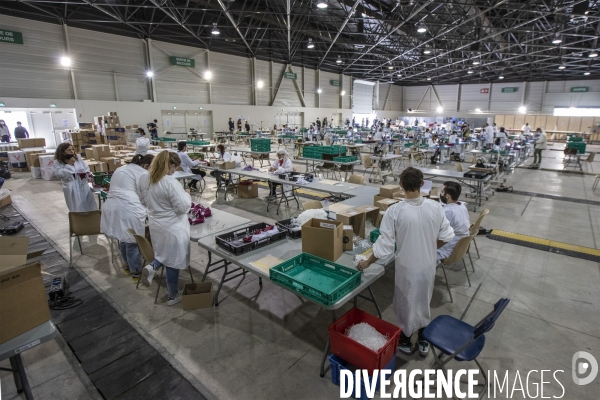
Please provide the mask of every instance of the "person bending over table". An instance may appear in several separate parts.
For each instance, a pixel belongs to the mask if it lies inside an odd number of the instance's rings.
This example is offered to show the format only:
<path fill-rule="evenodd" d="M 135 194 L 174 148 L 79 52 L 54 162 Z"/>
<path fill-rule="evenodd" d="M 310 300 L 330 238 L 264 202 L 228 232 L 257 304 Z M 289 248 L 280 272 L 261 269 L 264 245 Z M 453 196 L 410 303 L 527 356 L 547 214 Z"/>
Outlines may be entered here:
<path fill-rule="evenodd" d="M 363 270 L 379 259 L 393 255 L 396 247 L 395 267 L 394 309 L 398 323 L 402 330 L 398 350 L 405 355 L 411 355 L 415 349 L 411 341 L 412 334 L 418 330 L 418 350 L 421 357 L 426 357 L 429 350 L 429 344 L 421 335 L 431 319 L 430 307 L 436 272 L 436 250 L 454 237 L 453 230 L 439 203 L 421 196 L 420 189 L 424 184 L 422 172 L 416 168 L 408 167 L 400 175 L 400 185 L 404 189 L 406 197 L 403 201 L 392 205 L 384 214 L 380 229 L 381 234 L 373 246 L 373 251 L 368 259 L 360 262 L 357 266 L 358 270 Z"/>
<path fill-rule="evenodd" d="M 99 209 L 88 183 L 88 177 L 91 175 L 89 167 L 79 155 L 75 154 L 73 146 L 69 143 L 61 143 L 57 148 L 54 156 L 55 162 L 53 166 L 54 172 L 54 176 L 61 179 L 65 199 L 70 212 L 86 212 Z"/>
<path fill-rule="evenodd" d="M 166 282 L 168 290 L 167 304 L 170 306 L 179 303 L 182 299 L 182 292 L 178 289 L 179 272 L 189 266 L 190 250 L 190 227 L 187 216 L 191 206 L 191 198 L 188 192 L 184 190 L 181 184 L 172 176 L 181 163 L 179 156 L 175 152 L 162 151 L 155 158 L 150 167 L 149 173 L 140 178 L 140 186 L 142 190 L 140 198 L 142 202 L 148 209 L 148 220 L 155 259 L 142 270 L 142 282 L 146 287 L 151 285 L 156 269 L 162 266 L 166 267 Z"/>
<path fill-rule="evenodd" d="M 226 162 L 228 162 L 232 160 L 232 155 L 228 152 L 226 152 L 225 147 L 222 143 L 217 146 L 217 150 L 218 158 L 219 158 Z M 214 171 L 210 172 L 211 177 L 212 176 L 216 179 L 218 188 L 221 184 L 221 178 L 223 174 L 222 172 L 218 171 Z"/>
<path fill-rule="evenodd" d="M 462 189 L 459 183 L 452 181 L 444 182 L 440 197 L 441 202 L 445 204 L 444 211 L 445 215 L 454 231 L 454 238 L 443 246 L 437 250 L 437 260 L 443 260 L 450 256 L 459 240 L 469 235 L 470 220 L 468 211 L 465 204 L 458 201 Z"/>
<path fill-rule="evenodd" d="M 179 141 L 178 144 L 178 154 L 181 160 L 181 167 L 184 172 L 190 173 L 194 173 L 195 176 L 188 185 L 188 188 L 191 190 L 198 191 L 197 184 L 198 181 L 203 179 L 206 173 L 196 167 L 202 162 L 197 159 L 191 159 L 187 153 L 187 145 L 185 141 Z"/>
<path fill-rule="evenodd" d="M 276 154 L 277 154 L 277 159 L 273 163 L 269 169 L 272 174 L 277 175 L 285 173 L 292 172 L 293 168 L 292 162 L 286 150 L 284 149 L 279 149 Z M 277 188 L 280 184 L 269 182 L 270 192 L 269 199 L 275 197 Z M 291 189 L 290 188 L 284 187 L 285 192 Z"/>

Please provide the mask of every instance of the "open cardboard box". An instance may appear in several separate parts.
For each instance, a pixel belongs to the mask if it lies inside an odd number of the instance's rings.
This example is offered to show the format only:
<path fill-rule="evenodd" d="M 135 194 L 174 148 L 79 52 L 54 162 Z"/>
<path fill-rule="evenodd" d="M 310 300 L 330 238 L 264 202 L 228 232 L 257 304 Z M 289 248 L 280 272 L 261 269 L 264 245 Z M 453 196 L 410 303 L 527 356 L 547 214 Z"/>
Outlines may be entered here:
<path fill-rule="evenodd" d="M 41 255 L 45 250 L 27 253 L 30 238 L 17 236 L 1 236 L 0 242 L 0 344 L 20 335 L 46 322 L 51 318 L 43 279 L 41 273 L 44 267 L 40 261 L 26 265 L 27 260 Z"/>
<path fill-rule="evenodd" d="M 182 296 L 182 306 L 183 310 L 189 310 L 212 307 L 213 303 L 213 290 L 211 282 L 203 282 L 199 283 L 185 284 Z"/>
<path fill-rule="evenodd" d="M 302 251 L 330 261 L 334 262 L 343 254 L 343 223 L 338 221 L 334 221 L 318 219 L 313 218 L 302 225 Z"/>
<path fill-rule="evenodd" d="M 352 226 L 354 234 L 355 234 L 361 238 L 365 238 L 365 233 L 366 215 L 364 210 L 349 209 L 343 212 L 336 213 L 336 221 L 340 221 L 346 226 Z"/>

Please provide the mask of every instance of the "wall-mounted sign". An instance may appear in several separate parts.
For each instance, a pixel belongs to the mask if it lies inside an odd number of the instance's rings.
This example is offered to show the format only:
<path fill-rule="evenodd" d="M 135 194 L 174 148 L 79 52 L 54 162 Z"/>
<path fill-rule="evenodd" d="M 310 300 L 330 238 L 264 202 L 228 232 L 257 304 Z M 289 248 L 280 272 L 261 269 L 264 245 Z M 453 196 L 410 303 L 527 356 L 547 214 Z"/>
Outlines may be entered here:
<path fill-rule="evenodd" d="M 505 87 L 501 89 L 502 94 L 503 93 L 513 93 L 518 91 L 518 87 Z"/>
<path fill-rule="evenodd" d="M 340 86 L 340 81 L 338 80 L 330 80 L 330 84 L 333 86 Z"/>
<path fill-rule="evenodd" d="M 297 80 L 297 74 L 289 72 L 284 72 L 284 78 L 289 79 Z"/>
<path fill-rule="evenodd" d="M 489 88 L 483 88 L 481 89 L 480 90 L 480 94 L 489 94 Z"/>
<path fill-rule="evenodd" d="M 171 56 L 170 59 L 170 64 L 173 65 L 182 66 L 191 68 L 195 68 L 195 59 L 185 58 L 181 57 Z"/>
<path fill-rule="evenodd" d="M 571 87 L 571 92 L 589 92 L 589 87 Z"/>
<path fill-rule="evenodd" d="M 18 32 L 6 30 L 1 30 L 0 28 L 0 42 L 3 42 L 17 44 L 23 44 L 23 37 L 21 32 Z"/>

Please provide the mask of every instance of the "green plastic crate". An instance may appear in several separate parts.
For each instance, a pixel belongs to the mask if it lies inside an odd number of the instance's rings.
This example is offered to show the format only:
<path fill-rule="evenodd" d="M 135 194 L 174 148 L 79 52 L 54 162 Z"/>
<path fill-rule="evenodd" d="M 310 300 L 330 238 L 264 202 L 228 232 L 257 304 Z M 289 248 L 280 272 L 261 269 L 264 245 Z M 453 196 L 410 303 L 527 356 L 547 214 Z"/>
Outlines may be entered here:
<path fill-rule="evenodd" d="M 176 140 L 175 138 L 161 137 L 158 138 L 152 139 L 155 140 L 163 142 L 175 142 Z"/>
<path fill-rule="evenodd" d="M 302 253 L 270 269 L 270 280 L 326 306 L 333 304 L 360 285 L 361 279 L 361 272 L 320 258 L 307 253 Z"/>
<path fill-rule="evenodd" d="M 106 172 L 92 172 L 94 181 L 94 184 L 99 185 L 103 185 L 104 181 L 104 178 L 108 176 L 108 173 Z"/>
<path fill-rule="evenodd" d="M 577 137 L 573 135 L 568 135 L 568 142 L 583 142 L 583 137 Z"/>
<path fill-rule="evenodd" d="M 578 153 L 582 154 L 586 152 L 586 143 L 584 142 L 567 142 L 566 144 L 566 148 L 573 148 L 577 149 Z"/>
<path fill-rule="evenodd" d="M 380 230 L 377 228 L 371 231 L 369 239 L 370 239 L 371 243 L 375 243 L 378 238 L 380 235 Z"/>
<path fill-rule="evenodd" d="M 271 140 L 266 138 L 252 138 L 254 139 L 250 139 L 251 151 L 262 152 L 267 152 L 271 151 Z"/>
<path fill-rule="evenodd" d="M 208 141 L 187 141 L 186 144 L 194 146 L 194 145 L 198 146 L 205 145 L 210 145 L 210 142 Z"/>
<path fill-rule="evenodd" d="M 357 161 L 357 157 L 355 156 L 338 156 L 340 157 L 335 157 L 334 156 L 333 161 L 342 162 L 350 162 Z"/>

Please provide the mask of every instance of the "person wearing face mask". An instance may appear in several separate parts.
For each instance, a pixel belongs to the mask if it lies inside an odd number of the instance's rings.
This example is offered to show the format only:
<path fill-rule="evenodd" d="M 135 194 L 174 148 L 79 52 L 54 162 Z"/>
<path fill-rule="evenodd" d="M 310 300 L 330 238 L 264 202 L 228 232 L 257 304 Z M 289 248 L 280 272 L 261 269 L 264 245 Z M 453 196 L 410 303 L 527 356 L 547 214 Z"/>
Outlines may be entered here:
<path fill-rule="evenodd" d="M 275 175 L 291 172 L 293 171 L 293 167 L 292 162 L 288 155 L 287 151 L 283 149 L 279 149 L 276 154 L 277 154 L 277 158 L 269 169 L 269 171 Z M 270 198 L 276 197 L 276 189 L 279 184 L 269 182 L 270 190 Z M 287 185 L 284 185 L 284 191 L 288 191 L 291 190 L 291 186 Z"/>
<path fill-rule="evenodd" d="M 134 282 L 139 281 L 142 265 L 141 255 L 134 236 L 129 232 L 130 228 L 138 235 L 145 236 L 146 207 L 142 205 L 140 198 L 143 189 L 139 186 L 141 176 L 147 175 L 147 171 L 153 161 L 154 155 L 146 155 L 136 154 L 131 162 L 117 169 L 112 176 L 109 194 L 102 210 L 101 221 L 101 231 L 108 237 L 119 240 L 119 248 L 125 264 L 126 273 L 131 274 Z"/>
<path fill-rule="evenodd" d="M 80 156 L 75 154 L 73 146 L 69 143 L 61 143 L 57 148 L 54 157 L 56 161 L 53 166 L 54 170 L 54 176 L 61 179 L 65 198 L 69 212 L 86 212 L 99 209 L 97 205 L 92 192 L 88 184 L 88 177 L 90 174 L 90 170 L 87 164 L 82 160 Z"/>
<path fill-rule="evenodd" d="M 228 162 L 232 160 L 232 155 L 228 152 L 225 150 L 225 146 L 223 144 L 219 144 L 217 147 L 217 151 L 218 157 L 219 158 L 223 161 Z M 218 188 L 221 184 L 221 177 L 223 173 L 219 171 L 211 171 L 209 175 L 214 176 L 217 182 L 217 186 Z"/>
<path fill-rule="evenodd" d="M 19 120 L 17 123 L 17 126 L 14 131 L 14 135 L 16 139 L 22 139 L 29 138 L 29 133 L 25 127 L 23 127 L 21 122 Z"/>
<path fill-rule="evenodd" d="M 136 139 L 136 148 L 135 153 L 144 156 L 146 155 L 148 151 L 150 146 L 150 142 L 148 138 L 145 136 L 146 134 L 143 128 L 139 128 L 138 127 L 137 132 L 140 136 Z"/>
<path fill-rule="evenodd" d="M 188 192 L 184 190 L 181 184 L 172 176 L 177 168 L 181 165 L 181 161 L 177 153 L 165 151 L 159 153 L 154 159 L 147 174 L 143 175 L 140 179 L 141 194 L 140 199 L 143 205 L 147 207 L 149 228 L 151 236 L 155 259 L 142 270 L 142 283 L 146 286 L 150 286 L 157 268 L 165 267 L 168 292 L 167 304 L 170 306 L 179 303 L 182 299 L 182 294 L 178 287 L 179 274 L 182 269 L 188 268 L 190 253 L 190 227 L 187 216 L 191 206 L 191 198 Z"/>
<path fill-rule="evenodd" d="M 437 261 L 448 258 L 451 254 L 459 240 L 469 235 L 470 220 L 466 204 L 458 201 L 461 191 L 461 185 L 452 181 L 444 182 L 440 197 L 441 202 L 445 204 L 444 211 L 447 220 L 454 231 L 454 238 L 448 242 L 442 247 L 437 250 Z"/>
<path fill-rule="evenodd" d="M 0 120 L 0 142 L 7 143 L 9 143 L 11 139 L 11 135 L 9 130 L 4 120 Z"/>

